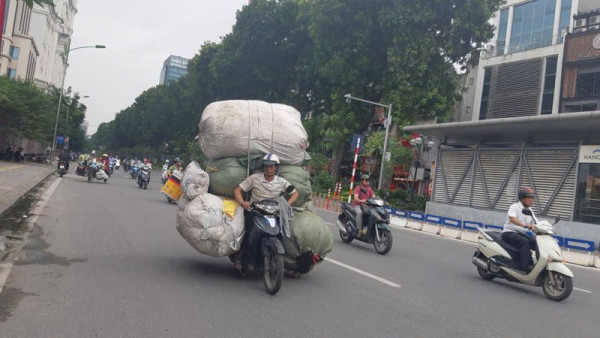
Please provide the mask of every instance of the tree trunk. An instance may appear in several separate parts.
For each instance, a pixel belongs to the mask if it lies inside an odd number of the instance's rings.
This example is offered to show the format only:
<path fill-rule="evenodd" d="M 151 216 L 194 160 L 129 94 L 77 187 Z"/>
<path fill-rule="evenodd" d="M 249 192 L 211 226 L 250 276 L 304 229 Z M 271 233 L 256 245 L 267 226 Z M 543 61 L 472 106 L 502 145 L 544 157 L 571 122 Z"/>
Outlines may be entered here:
<path fill-rule="evenodd" d="M 333 154 L 333 158 L 332 175 L 336 183 L 337 181 L 338 183 L 340 176 L 340 167 L 344 156 L 346 152 L 347 145 L 341 145 L 334 150 Z"/>

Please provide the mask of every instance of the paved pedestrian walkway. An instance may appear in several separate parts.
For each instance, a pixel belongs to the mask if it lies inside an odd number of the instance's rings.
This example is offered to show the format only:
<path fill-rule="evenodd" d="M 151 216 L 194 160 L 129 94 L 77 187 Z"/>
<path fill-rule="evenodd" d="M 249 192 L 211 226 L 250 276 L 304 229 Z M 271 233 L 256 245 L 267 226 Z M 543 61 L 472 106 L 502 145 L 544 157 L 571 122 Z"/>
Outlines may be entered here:
<path fill-rule="evenodd" d="M 29 191 L 38 184 L 49 176 L 54 170 L 50 165 L 26 163 L 20 163 L 0 161 L 0 215 L 8 209 Z"/>

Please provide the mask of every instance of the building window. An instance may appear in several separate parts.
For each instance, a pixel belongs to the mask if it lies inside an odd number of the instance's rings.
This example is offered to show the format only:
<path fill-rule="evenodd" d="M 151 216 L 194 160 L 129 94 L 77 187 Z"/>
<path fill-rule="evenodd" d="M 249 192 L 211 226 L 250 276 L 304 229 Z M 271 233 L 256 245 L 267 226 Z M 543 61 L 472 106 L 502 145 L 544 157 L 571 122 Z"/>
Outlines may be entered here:
<path fill-rule="evenodd" d="M 484 74 L 484 80 L 482 94 L 480 112 L 480 120 L 486 120 L 488 108 L 489 104 L 489 100 L 492 74 L 492 67 L 486 67 Z"/>
<path fill-rule="evenodd" d="M 579 174 L 577 180 L 577 188 L 575 208 L 575 216 L 573 220 L 588 223 L 600 224 L 600 164 L 588 163 L 581 163 L 579 169 Z"/>
<path fill-rule="evenodd" d="M 11 58 L 15 60 L 18 60 L 20 51 L 20 49 L 19 47 L 11 46 L 10 49 L 9 53 Z"/>
<path fill-rule="evenodd" d="M 546 62 L 545 73 L 543 93 L 542 98 L 541 111 L 541 115 L 551 114 L 552 112 L 554 98 L 555 84 L 556 75 L 557 69 L 557 56 L 547 57 Z"/>
<path fill-rule="evenodd" d="M 10 0 L 6 0 L 5 7 L 4 18 L 3 35 L 6 34 L 6 22 L 7 24 L 9 10 Z"/>
<path fill-rule="evenodd" d="M 7 74 L 9 79 L 15 79 L 16 77 L 16 69 L 8 68 L 8 70 Z"/>
<path fill-rule="evenodd" d="M 506 9 L 501 10 L 500 15 L 499 28 L 498 32 L 497 47 L 498 52 L 497 55 L 503 55 L 505 50 L 506 38 L 507 29 L 508 23 L 508 8 Z"/>
<path fill-rule="evenodd" d="M 573 0 L 562 0 L 561 5 L 560 20 L 559 27 L 558 32 L 559 30 L 559 43 L 562 43 L 564 39 L 562 32 L 565 31 L 570 24 L 572 1 Z"/>
<path fill-rule="evenodd" d="M 578 74 L 576 86 L 576 97 L 600 97 L 600 72 L 596 72 L 594 73 L 590 73 Z"/>
<path fill-rule="evenodd" d="M 511 37 L 510 53 L 533 49 L 548 46 L 552 44 L 553 30 L 555 11 L 555 0 L 536 0 L 514 7 Z"/>

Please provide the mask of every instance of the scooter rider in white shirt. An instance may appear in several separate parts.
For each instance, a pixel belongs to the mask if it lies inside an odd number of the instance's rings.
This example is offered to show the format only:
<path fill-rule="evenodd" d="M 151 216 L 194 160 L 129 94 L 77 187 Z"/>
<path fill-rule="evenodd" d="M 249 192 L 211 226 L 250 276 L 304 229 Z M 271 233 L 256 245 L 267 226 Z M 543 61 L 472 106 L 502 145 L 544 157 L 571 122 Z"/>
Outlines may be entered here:
<path fill-rule="evenodd" d="M 534 237 L 530 237 L 526 234 L 527 230 L 533 229 L 534 225 L 532 216 L 522 214 L 523 209 L 529 209 L 533 212 L 530 208 L 533 204 L 535 195 L 533 188 L 521 187 L 518 193 L 519 202 L 511 205 L 508 211 L 502 235 L 503 241 L 519 250 L 519 258 L 514 261 L 519 263 L 519 269 L 523 271 L 530 271 L 533 266 L 531 255 L 531 250 L 535 250 L 536 246 L 536 242 Z"/>

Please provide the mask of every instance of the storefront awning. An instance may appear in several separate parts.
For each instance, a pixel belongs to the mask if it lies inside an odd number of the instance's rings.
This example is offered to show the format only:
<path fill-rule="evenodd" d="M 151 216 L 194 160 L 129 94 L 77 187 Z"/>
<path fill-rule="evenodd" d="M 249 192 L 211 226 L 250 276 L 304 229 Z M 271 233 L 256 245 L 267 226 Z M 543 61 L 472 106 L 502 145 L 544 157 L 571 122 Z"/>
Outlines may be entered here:
<path fill-rule="evenodd" d="M 553 115 L 543 115 L 527 117 L 520 117 L 448 123 L 409 126 L 402 128 L 404 132 L 421 134 L 434 137 L 448 141 L 473 143 L 478 142 L 486 143 L 495 142 L 516 142 L 543 143 L 566 142 L 600 142 L 600 111 L 592 111 L 590 112 L 564 113 Z"/>

